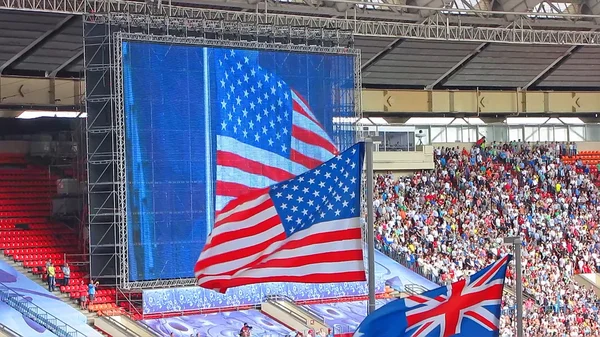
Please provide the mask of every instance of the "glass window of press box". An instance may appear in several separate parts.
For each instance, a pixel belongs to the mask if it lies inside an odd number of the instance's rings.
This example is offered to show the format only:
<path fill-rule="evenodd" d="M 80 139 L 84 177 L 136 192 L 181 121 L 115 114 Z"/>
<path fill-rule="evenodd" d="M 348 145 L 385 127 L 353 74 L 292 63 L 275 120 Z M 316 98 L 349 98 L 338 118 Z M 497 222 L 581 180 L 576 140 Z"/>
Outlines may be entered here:
<path fill-rule="evenodd" d="M 507 118 L 501 122 L 487 123 L 481 118 L 409 118 L 405 124 L 390 124 L 383 118 L 364 118 L 358 121 L 357 128 L 363 137 L 369 137 L 374 139 L 376 151 L 416 151 L 419 145 L 433 145 L 443 143 L 472 143 L 485 136 L 488 142 L 504 142 L 513 141 L 536 142 L 569 142 L 600 141 L 600 123 L 585 123 L 578 118 L 513 118 Z"/>

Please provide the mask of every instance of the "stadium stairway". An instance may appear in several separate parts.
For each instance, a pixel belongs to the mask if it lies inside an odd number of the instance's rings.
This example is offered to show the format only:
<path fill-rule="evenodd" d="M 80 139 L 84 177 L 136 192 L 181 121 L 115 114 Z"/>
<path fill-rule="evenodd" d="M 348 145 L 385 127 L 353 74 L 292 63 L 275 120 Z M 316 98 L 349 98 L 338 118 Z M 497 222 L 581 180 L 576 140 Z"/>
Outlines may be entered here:
<path fill-rule="evenodd" d="M 116 289 L 97 289 L 96 301 L 88 306 L 89 310 L 80 310 L 78 302 L 80 296 L 87 294 L 87 285 L 89 281 L 89 265 L 83 260 L 73 264 L 70 257 L 83 256 L 75 243 L 79 239 L 74 230 L 63 224 L 52 220 L 52 199 L 57 193 L 56 181 L 59 177 L 46 167 L 32 164 L 28 157 L 20 154 L 0 154 L 0 250 L 2 258 L 20 272 L 46 288 L 46 262 L 51 259 L 55 266 L 62 267 L 66 261 L 71 263 L 71 276 L 68 285 L 59 287 L 63 282 L 63 275 L 61 270 L 57 267 L 56 283 L 60 293 L 59 297 L 85 314 L 91 324 L 99 311 L 109 314 L 122 313 L 122 309 L 116 306 Z"/>
<path fill-rule="evenodd" d="M 271 318 L 294 331 L 320 331 L 329 332 L 330 328 L 325 322 L 324 318 L 307 307 L 298 305 L 289 297 L 281 295 L 276 295 L 272 296 L 267 296 L 265 300 L 261 305 L 261 312 Z"/>

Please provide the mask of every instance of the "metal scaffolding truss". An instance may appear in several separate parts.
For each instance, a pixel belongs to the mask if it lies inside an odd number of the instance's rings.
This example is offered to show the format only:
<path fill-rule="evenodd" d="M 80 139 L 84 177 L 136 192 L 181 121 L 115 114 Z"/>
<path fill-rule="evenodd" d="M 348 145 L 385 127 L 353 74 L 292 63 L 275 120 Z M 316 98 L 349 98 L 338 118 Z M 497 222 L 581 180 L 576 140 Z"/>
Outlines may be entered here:
<path fill-rule="evenodd" d="M 109 22 L 132 26 L 144 26 L 148 28 L 173 29 L 208 32 L 237 32 L 251 34 L 276 34 L 299 38 L 333 38 L 341 34 L 454 41 L 473 41 L 507 43 L 585 45 L 600 45 L 600 32 L 592 31 L 599 27 L 600 15 L 518 12 L 454 8 L 442 5 L 438 8 L 378 3 L 377 9 L 370 10 L 368 6 L 373 6 L 372 2 L 345 0 L 332 0 L 337 4 L 345 5 L 347 9 L 334 15 L 326 11 L 331 8 L 313 6 L 311 11 L 293 11 L 292 7 L 297 9 L 299 5 L 293 1 L 285 4 L 275 0 L 275 5 L 268 5 L 272 1 L 261 1 L 248 7 L 248 2 L 243 7 L 241 1 L 224 1 L 202 0 L 193 4 L 222 7 L 226 4 L 240 10 L 222 10 L 206 8 L 176 6 L 151 2 L 105 0 L 0 0 L 0 8 L 84 14 L 89 21 Z"/>
<path fill-rule="evenodd" d="M 164 5 L 159 7 L 150 7 L 146 3 L 130 2 L 106 2 L 104 7 L 100 6 L 92 13 L 86 14 L 88 20 L 132 27 L 145 27 L 157 29 L 195 31 L 222 34 L 234 32 L 243 35 L 256 35 L 273 34 L 277 36 L 287 36 L 293 38 L 342 38 L 348 35 L 355 35 L 452 41 L 470 41 L 531 44 L 594 45 L 600 45 L 600 32 L 590 31 L 539 29 L 530 25 L 529 20 L 522 18 L 505 27 L 489 27 L 455 24 L 440 12 L 419 23 L 357 20 L 353 19 L 250 12 L 244 12 L 194 8 Z"/>
<path fill-rule="evenodd" d="M 525 22 L 516 22 L 509 27 L 482 27 L 453 25 L 439 16 L 435 16 L 420 24 L 395 22 L 357 21 L 353 20 L 285 15 L 279 14 L 264 14 L 208 10 L 193 9 L 194 17 L 181 18 L 131 14 L 89 14 L 90 19 L 99 22 L 138 27 L 146 27 L 192 31 L 221 34 L 233 32 L 243 35 L 259 35 L 274 32 L 294 38 L 303 38 L 314 39 L 341 36 L 348 34 L 370 36 L 452 41 L 470 41 L 527 44 L 568 45 L 600 45 L 600 32 L 592 31 L 569 31 L 536 29 L 524 26 Z"/>
<path fill-rule="evenodd" d="M 116 234 L 114 251 L 117 269 L 117 285 L 122 289 L 145 289 L 171 287 L 193 286 L 196 282 L 194 278 L 163 279 L 155 280 L 131 281 L 129 263 L 129 240 L 127 212 L 127 183 L 126 150 L 122 45 L 123 41 L 136 41 L 205 46 L 271 50 L 327 54 L 348 55 L 354 57 L 354 87 L 352 100 L 356 117 L 361 118 L 361 64 L 359 51 L 348 47 L 289 44 L 269 43 L 254 41 L 211 39 L 202 37 L 163 35 L 153 35 L 127 32 L 128 26 L 121 31 L 117 31 L 113 22 L 104 22 L 100 20 L 96 20 L 86 25 L 112 27 L 111 36 L 105 39 L 106 46 L 110 46 L 111 56 L 107 63 L 99 68 L 110 70 L 111 78 L 111 94 L 98 97 L 88 96 L 88 102 L 96 100 L 110 101 L 106 108 L 99 112 L 107 117 L 110 123 L 111 146 L 112 152 L 110 162 L 114 170 L 104 174 L 109 181 L 112 198 L 107 198 L 114 206 L 114 222 L 111 228 Z M 86 74 L 93 73 L 96 68 L 91 66 L 86 61 Z M 93 136 L 95 128 L 88 128 L 88 135 Z M 88 119 L 93 112 L 89 112 Z M 90 223 L 95 222 L 91 218 Z"/>

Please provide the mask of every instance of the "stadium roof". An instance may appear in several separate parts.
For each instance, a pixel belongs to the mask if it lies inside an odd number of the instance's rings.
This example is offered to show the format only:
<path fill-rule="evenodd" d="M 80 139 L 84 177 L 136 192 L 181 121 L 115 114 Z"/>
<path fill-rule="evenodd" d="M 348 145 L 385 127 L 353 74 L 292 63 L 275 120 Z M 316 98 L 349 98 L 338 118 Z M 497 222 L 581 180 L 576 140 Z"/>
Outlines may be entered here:
<path fill-rule="evenodd" d="M 504 44 L 481 42 L 459 42 L 356 36 L 355 47 L 362 50 L 363 82 L 365 87 L 398 88 L 490 88 L 513 89 L 593 89 L 600 86 L 600 47 L 555 44 L 551 45 Z M 274 13 L 300 14 L 314 16 L 393 21 L 422 22 L 428 18 L 460 20 L 463 25 L 508 26 L 515 20 L 519 21 L 520 32 L 526 32 L 526 26 L 548 26 L 555 30 L 594 30 L 600 27 L 600 0 L 571 0 L 567 2 L 556 2 L 532 0 L 380 0 L 359 1 L 347 0 L 229 0 L 185 0 L 178 5 L 248 12 L 254 11 Z M 0 35 L 0 74 L 7 75 L 58 77 L 82 77 L 82 22 L 80 0 L 51 2 L 67 6 L 49 8 L 46 1 L 22 1 L 0 0 Z M 28 4 L 38 12 L 9 10 L 18 5 L 21 10 Z"/>

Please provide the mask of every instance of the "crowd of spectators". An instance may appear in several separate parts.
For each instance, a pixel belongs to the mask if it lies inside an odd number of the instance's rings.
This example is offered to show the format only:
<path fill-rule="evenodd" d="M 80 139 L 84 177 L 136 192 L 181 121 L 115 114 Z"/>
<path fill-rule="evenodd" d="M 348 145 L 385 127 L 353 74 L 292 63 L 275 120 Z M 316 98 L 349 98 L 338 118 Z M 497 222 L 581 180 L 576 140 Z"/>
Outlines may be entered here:
<path fill-rule="evenodd" d="M 525 304 L 525 337 L 549 336 L 600 336 L 600 316 L 596 307 L 598 299 L 593 290 L 580 285 L 573 280 L 574 274 L 600 271 L 600 240 L 597 220 L 600 209 L 597 168 L 578 161 L 573 164 L 564 163 L 560 156 L 577 154 L 576 145 L 554 143 L 534 144 L 519 142 L 486 144 L 481 142 L 470 148 L 439 148 L 435 150 L 435 169 L 404 177 L 381 175 L 376 177 L 375 187 L 376 235 L 378 248 L 439 284 L 452 282 L 487 265 L 511 249 L 503 243 L 503 237 L 521 235 L 523 242 L 523 285 L 527 300 Z M 514 265 L 507 272 L 507 293 L 504 297 L 501 336 L 514 336 L 514 299 L 509 295 L 514 282 Z"/>

